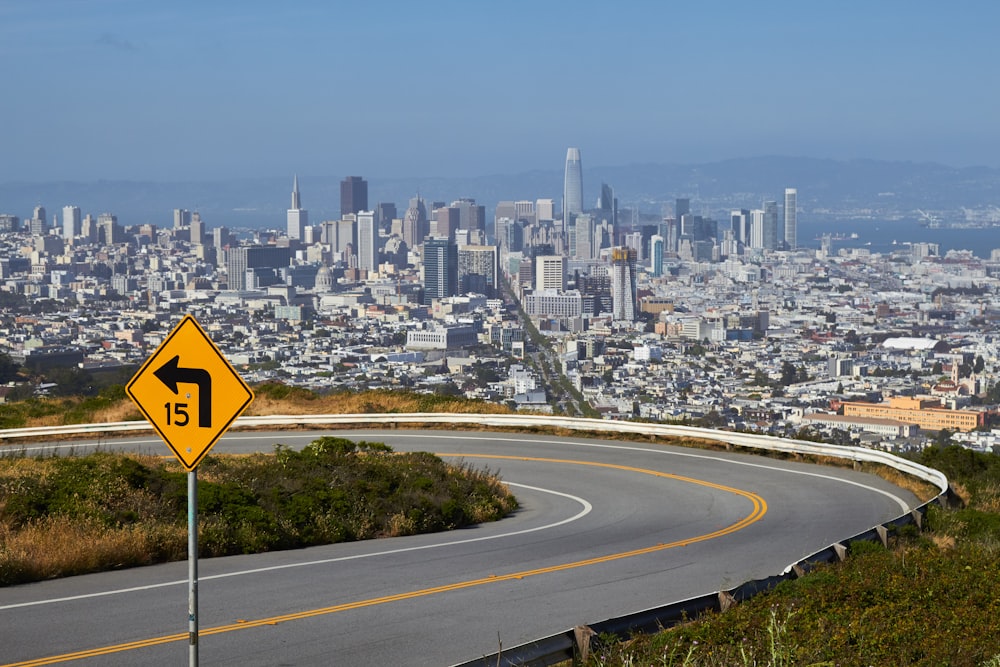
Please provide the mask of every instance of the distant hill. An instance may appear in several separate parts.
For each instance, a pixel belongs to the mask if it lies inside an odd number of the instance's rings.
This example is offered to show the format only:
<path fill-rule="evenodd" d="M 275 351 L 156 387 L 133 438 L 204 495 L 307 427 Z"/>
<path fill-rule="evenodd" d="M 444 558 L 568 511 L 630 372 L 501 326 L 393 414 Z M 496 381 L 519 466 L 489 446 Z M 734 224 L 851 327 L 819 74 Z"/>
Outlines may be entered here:
<path fill-rule="evenodd" d="M 584 161 L 584 192 L 586 204 L 595 205 L 603 181 L 613 186 L 621 207 L 658 215 L 672 210 L 676 197 L 691 197 L 693 210 L 714 213 L 736 207 L 758 207 L 766 199 L 782 200 L 784 187 L 798 188 L 800 209 L 874 209 L 910 212 L 916 209 L 942 211 L 1000 205 L 1000 170 L 986 167 L 954 168 L 938 164 L 865 160 L 843 161 L 807 158 L 765 156 L 699 164 L 642 164 L 608 167 L 590 167 Z M 155 182 L 115 181 L 28 183 L 0 183 L 0 212 L 27 218 L 36 204 L 45 206 L 50 220 L 66 205 L 79 205 L 84 213 L 114 212 L 123 224 L 171 224 L 174 207 L 199 211 L 209 226 L 254 227 L 283 227 L 290 198 L 292 174 L 278 178 L 239 179 L 210 182 Z M 422 177 L 381 179 L 368 174 L 370 205 L 380 201 L 394 201 L 401 216 L 409 199 L 419 193 L 428 203 L 470 197 L 487 206 L 489 218 L 498 200 L 552 198 L 559 209 L 562 186 L 562 167 L 551 170 L 452 178 Z M 339 217 L 339 176 L 298 175 L 303 204 L 313 222 Z"/>

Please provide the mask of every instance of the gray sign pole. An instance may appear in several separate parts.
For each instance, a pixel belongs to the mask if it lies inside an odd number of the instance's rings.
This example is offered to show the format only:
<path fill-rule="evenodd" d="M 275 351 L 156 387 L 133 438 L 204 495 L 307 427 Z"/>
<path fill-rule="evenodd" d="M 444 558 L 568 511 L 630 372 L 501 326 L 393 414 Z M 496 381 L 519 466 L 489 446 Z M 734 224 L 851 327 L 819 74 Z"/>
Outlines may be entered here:
<path fill-rule="evenodd" d="M 198 607 L 198 536 L 197 513 L 197 476 L 196 468 L 189 471 L 188 476 L 188 525 L 189 601 L 188 605 L 189 617 L 189 667 L 198 667 L 198 621 L 197 617 Z"/>

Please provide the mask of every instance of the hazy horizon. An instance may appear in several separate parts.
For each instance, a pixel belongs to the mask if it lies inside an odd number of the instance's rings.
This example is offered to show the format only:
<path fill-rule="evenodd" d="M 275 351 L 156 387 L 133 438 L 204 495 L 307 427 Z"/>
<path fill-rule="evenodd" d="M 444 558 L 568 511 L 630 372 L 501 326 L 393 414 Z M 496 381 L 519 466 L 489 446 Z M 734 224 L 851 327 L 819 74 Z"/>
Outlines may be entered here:
<path fill-rule="evenodd" d="M 419 4 L 387 0 L 352 4 L 247 2 L 153 5 L 115 0 L 55 0 L 0 5 L 0 67 L 7 103 L 0 115 L 6 133 L 0 183 L 117 180 L 184 182 L 299 174 L 392 178 L 480 176 L 560 169 L 567 146 L 581 147 L 584 168 L 651 163 L 688 165 L 765 154 L 841 160 L 866 159 L 1000 168 L 1000 131 L 993 117 L 1000 93 L 987 77 L 999 5 L 977 2 L 954 8 L 931 2 L 804 4 L 785 0 L 753 5 L 721 1 L 697 4 L 581 2 L 477 4 L 447 1 Z"/>

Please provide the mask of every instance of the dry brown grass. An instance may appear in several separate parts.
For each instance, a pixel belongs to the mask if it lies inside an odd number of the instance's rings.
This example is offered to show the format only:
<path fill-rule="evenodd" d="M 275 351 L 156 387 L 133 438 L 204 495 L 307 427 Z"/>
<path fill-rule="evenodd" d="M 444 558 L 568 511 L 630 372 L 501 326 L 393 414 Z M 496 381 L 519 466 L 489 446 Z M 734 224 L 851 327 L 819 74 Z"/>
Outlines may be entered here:
<path fill-rule="evenodd" d="M 138 525 L 116 529 L 110 529 L 91 521 L 52 515 L 15 531 L 5 525 L 0 525 L 0 571 L 21 573 L 24 580 L 51 578 L 107 570 L 109 561 L 115 567 L 127 567 L 148 564 L 166 559 L 179 561 L 187 551 L 187 526 L 164 526 L 154 531 Z"/>
<path fill-rule="evenodd" d="M 125 421 L 132 421 L 142 419 L 142 415 L 134 403 L 126 399 L 106 408 L 94 412 L 93 423 L 109 423 Z"/>

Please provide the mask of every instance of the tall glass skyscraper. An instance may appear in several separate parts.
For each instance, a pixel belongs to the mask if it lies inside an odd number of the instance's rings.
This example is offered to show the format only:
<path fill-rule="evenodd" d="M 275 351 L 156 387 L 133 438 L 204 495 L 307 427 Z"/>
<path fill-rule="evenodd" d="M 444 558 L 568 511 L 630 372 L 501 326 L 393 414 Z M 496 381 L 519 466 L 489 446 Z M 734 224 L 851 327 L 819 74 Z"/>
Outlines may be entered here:
<path fill-rule="evenodd" d="M 563 201 L 563 215 L 564 225 L 570 225 L 570 216 L 583 213 L 582 166 L 579 148 L 572 147 L 567 150 L 565 169 Z"/>
<path fill-rule="evenodd" d="M 797 217 L 796 213 L 797 199 L 797 189 L 793 188 L 785 188 L 784 216 L 784 241 L 789 250 L 794 250 L 797 245 Z"/>

